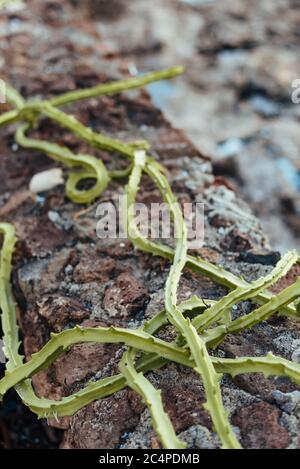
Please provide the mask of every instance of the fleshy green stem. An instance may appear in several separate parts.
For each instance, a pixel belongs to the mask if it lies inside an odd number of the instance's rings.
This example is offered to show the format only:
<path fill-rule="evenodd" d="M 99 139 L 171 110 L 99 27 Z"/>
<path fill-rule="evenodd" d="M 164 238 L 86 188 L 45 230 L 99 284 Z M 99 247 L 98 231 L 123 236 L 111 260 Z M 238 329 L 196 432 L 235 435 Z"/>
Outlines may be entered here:
<path fill-rule="evenodd" d="M 168 415 L 164 410 L 161 397 L 161 391 L 156 389 L 146 377 L 141 372 L 137 372 L 134 365 L 135 355 L 135 350 L 131 349 L 124 354 L 119 366 L 121 372 L 127 381 L 127 384 L 141 396 L 146 404 L 150 412 L 152 418 L 153 426 L 159 437 L 165 449 L 182 449 L 186 447 L 186 444 L 184 443 L 177 437 L 172 424 Z"/>
<path fill-rule="evenodd" d="M 280 308 L 300 297 L 300 276 L 296 281 L 296 282 L 283 290 L 279 294 L 275 296 L 267 303 L 248 314 L 240 317 L 228 324 L 218 326 L 204 333 L 203 336 L 207 344 L 211 347 L 213 347 L 219 344 L 227 334 L 231 333 L 235 334 L 253 326 L 258 323 L 269 318 L 269 317 L 277 312 Z"/>
<path fill-rule="evenodd" d="M 92 131 L 71 116 L 57 109 L 58 106 L 95 96 L 118 93 L 125 90 L 139 87 L 156 80 L 170 78 L 182 72 L 182 68 L 177 67 L 168 70 L 65 94 L 45 102 L 26 102 L 16 90 L 7 86 L 7 99 L 16 109 L 0 115 L 0 126 L 23 120 L 27 122 L 16 130 L 16 141 L 22 146 L 47 153 L 52 158 L 72 168 L 80 167 L 79 172 L 70 172 L 66 185 L 66 193 L 74 202 L 87 203 L 99 196 L 106 187 L 110 178 L 121 178 L 131 173 L 127 189 L 127 201 L 125 223 L 130 238 L 138 249 L 170 259 L 172 263 L 165 290 L 165 309 L 143 325 L 143 329 L 132 330 L 113 327 L 86 329 L 78 327 L 52 335 L 46 345 L 25 364 L 20 354 L 16 313 L 10 281 L 12 258 L 16 238 L 13 226 L 1 222 L 0 231 L 4 236 L 0 259 L 0 303 L 5 355 L 8 359 L 5 376 L 0 381 L 0 398 L 13 385 L 23 401 L 39 416 L 71 415 L 88 403 L 116 392 L 127 384 L 142 396 L 149 408 L 155 428 L 165 448 L 181 448 L 185 446 L 177 437 L 168 416 L 164 410 L 160 395 L 143 373 L 162 366 L 170 360 L 193 369 L 202 377 L 207 399 L 205 406 L 210 413 L 216 430 L 224 448 L 240 448 L 239 444 L 230 426 L 223 406 L 219 382 L 220 373 L 228 373 L 234 376 L 239 373 L 261 372 L 267 375 L 289 376 L 296 384 L 300 384 L 300 366 L 271 354 L 264 357 L 245 357 L 234 359 L 221 359 L 208 356 L 207 347 L 215 347 L 229 333 L 237 333 L 262 321 L 278 311 L 299 319 L 299 313 L 291 302 L 300 296 L 300 278 L 292 285 L 275 296 L 265 290 L 287 272 L 294 263 L 299 261 L 295 252 L 287 253 L 269 275 L 250 284 L 228 272 L 202 259 L 187 255 L 186 229 L 180 208 L 163 173 L 163 168 L 151 158 L 146 156 L 145 151 L 149 146 L 147 142 L 124 143 Z M 84 342 L 123 343 L 131 347 L 123 356 L 120 366 L 123 375 L 118 375 L 91 382 L 80 391 L 57 402 L 36 396 L 33 390 L 30 377 L 53 362 L 57 356 L 73 345 Z M 143 171 L 147 173 L 158 188 L 163 198 L 167 202 L 175 225 L 176 249 L 143 238 L 135 223 L 133 208 Z M 26 133 L 40 115 L 45 115 L 93 146 L 111 152 L 116 152 L 128 158 L 131 164 L 125 170 L 108 172 L 101 161 L 90 155 L 75 155 L 67 148 L 56 144 L 26 137 Z M 234 290 L 216 303 L 194 297 L 177 306 L 177 288 L 185 265 Z M 263 305 L 251 313 L 232 321 L 225 318 L 233 304 L 251 298 Z M 179 336 L 175 342 L 169 343 L 153 336 L 161 327 L 170 322 L 177 329 Z M 78 186 L 81 181 L 88 178 L 96 179 L 94 186 L 87 190 L 79 190 Z M 200 308 L 205 310 L 191 322 L 182 313 Z M 206 328 L 221 319 L 224 323 L 212 329 Z M 143 353 L 135 365 L 137 350 Z M 203 334 L 198 335 L 197 329 Z"/>
<path fill-rule="evenodd" d="M 185 225 L 179 205 L 172 193 L 167 181 L 161 173 L 159 175 L 170 210 L 172 214 L 175 225 L 175 233 L 177 241 L 173 263 L 166 283 L 165 292 L 165 306 L 168 319 L 184 337 L 190 350 L 191 356 L 195 362 L 195 371 L 199 373 L 203 380 L 207 399 L 206 408 L 210 413 L 216 430 L 221 440 L 223 448 L 241 448 L 229 424 L 226 413 L 223 406 L 219 382 L 219 377 L 214 369 L 204 343 L 188 319 L 185 318 L 177 306 L 177 289 L 182 271 L 186 263 L 187 241 L 187 235 Z M 133 170 L 127 188 L 128 218 L 128 233 L 133 244 L 141 237 L 135 235 L 138 230 L 135 224 L 133 213 L 133 206 L 139 186 L 142 173 L 146 165 L 146 157 L 144 152 L 136 152 L 135 157 Z M 151 167 L 151 161 L 149 161 L 147 168 Z M 140 242 L 136 245 L 140 248 Z"/>
<path fill-rule="evenodd" d="M 244 287 L 239 287 L 232 291 L 227 295 L 225 296 L 203 314 L 195 319 L 193 323 L 197 330 L 203 331 L 214 322 L 215 322 L 222 316 L 223 312 L 231 308 L 235 304 L 245 299 L 249 299 L 253 297 L 258 293 L 275 283 L 278 279 L 287 274 L 290 269 L 296 262 L 298 258 L 298 255 L 296 251 L 291 251 L 286 254 L 278 263 L 271 273 Z"/>
<path fill-rule="evenodd" d="M 66 194 L 74 203 L 88 203 L 99 197 L 106 188 L 110 179 L 109 175 L 102 161 L 91 155 L 82 154 L 74 155 L 68 148 L 42 140 L 27 138 L 26 133 L 31 126 L 28 124 L 22 124 L 17 130 L 15 136 L 16 142 L 22 147 L 36 150 L 44 152 L 51 158 L 69 167 L 76 168 L 81 167 L 81 171 L 74 171 L 69 173 L 66 185 Z M 80 182 L 89 178 L 97 180 L 91 189 L 84 190 L 79 190 L 78 186 Z"/>
<path fill-rule="evenodd" d="M 140 76 L 123 80 L 98 85 L 94 87 L 81 90 L 72 91 L 52 99 L 50 102 L 53 106 L 60 106 L 68 104 L 93 97 L 97 97 L 105 95 L 114 95 L 126 91 L 142 87 L 153 82 L 169 79 L 173 78 L 184 73 L 184 68 L 181 66 L 176 66 L 169 69 L 150 73 Z"/>

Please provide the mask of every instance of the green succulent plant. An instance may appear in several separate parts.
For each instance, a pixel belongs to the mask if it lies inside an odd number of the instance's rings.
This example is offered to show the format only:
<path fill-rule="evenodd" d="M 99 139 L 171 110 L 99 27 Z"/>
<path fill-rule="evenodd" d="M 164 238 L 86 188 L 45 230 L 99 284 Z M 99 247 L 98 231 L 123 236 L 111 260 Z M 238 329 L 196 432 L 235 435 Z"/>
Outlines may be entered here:
<path fill-rule="evenodd" d="M 8 98 L 14 108 L 0 116 L 0 126 L 17 123 L 15 140 L 22 147 L 40 151 L 71 169 L 66 182 L 66 196 L 75 203 L 88 204 L 98 198 L 106 188 L 111 179 L 129 177 L 126 189 L 126 206 L 124 226 L 134 246 L 139 250 L 169 259 L 172 263 L 165 287 L 165 308 L 137 330 L 115 327 L 82 328 L 78 326 L 51 336 L 48 342 L 24 364 L 19 351 L 20 346 L 15 306 L 11 284 L 12 258 L 17 239 L 13 225 L 0 222 L 0 232 L 4 235 L 0 258 L 0 300 L 4 353 L 7 358 L 5 375 L 0 381 L 0 400 L 10 388 L 14 388 L 24 402 L 39 418 L 72 415 L 80 409 L 93 401 L 111 395 L 128 385 L 139 394 L 149 409 L 155 430 L 164 448 L 185 448 L 185 443 L 178 438 L 163 404 L 160 390 L 155 388 L 146 376 L 147 372 L 161 367 L 171 361 L 193 369 L 202 379 L 206 396 L 205 407 L 211 415 L 214 428 L 220 439 L 222 448 L 240 448 L 240 443 L 230 424 L 227 412 L 223 405 L 220 384 L 222 374 L 227 373 L 232 376 L 244 373 L 262 373 L 266 376 L 286 376 L 300 386 L 300 365 L 269 353 L 266 357 L 244 357 L 233 359 L 216 358 L 209 355 L 208 350 L 215 347 L 223 341 L 227 334 L 234 334 L 251 327 L 277 313 L 299 319 L 299 312 L 293 303 L 300 295 L 300 278 L 277 295 L 272 295 L 267 289 L 290 270 L 298 260 L 298 253 L 292 251 L 283 256 L 271 273 L 251 283 L 199 257 L 189 255 L 187 251 L 187 233 L 181 210 L 167 180 L 162 166 L 146 153 L 150 146 L 146 141 L 125 143 L 93 131 L 65 112 L 61 111 L 58 107 L 87 98 L 118 93 L 143 86 L 156 80 L 172 78 L 183 72 L 182 66 L 166 70 L 64 94 L 47 101 L 25 101 L 17 91 L 7 85 Z M 30 378 L 39 371 L 48 367 L 57 357 L 75 344 L 84 342 L 119 343 L 128 346 L 119 364 L 120 374 L 89 382 L 83 389 L 58 401 L 37 397 Z M 133 210 L 143 173 L 147 175 L 155 184 L 169 208 L 177 234 L 175 249 L 143 237 L 136 224 Z M 48 117 L 93 147 L 120 154 L 128 160 L 128 167 L 124 170 L 108 171 L 101 160 L 89 154 L 75 154 L 66 147 L 27 136 L 41 115 Z M 232 290 L 217 302 L 194 296 L 178 305 L 177 292 L 182 270 L 187 267 Z M 233 305 L 249 298 L 261 305 L 250 313 L 233 320 L 230 313 Z M 173 343 L 157 338 L 154 334 L 167 324 L 173 325 L 177 334 Z M 79 183 L 87 178 L 95 181 L 91 188 L 78 190 Z M 191 321 L 187 315 L 187 311 L 202 311 Z"/>

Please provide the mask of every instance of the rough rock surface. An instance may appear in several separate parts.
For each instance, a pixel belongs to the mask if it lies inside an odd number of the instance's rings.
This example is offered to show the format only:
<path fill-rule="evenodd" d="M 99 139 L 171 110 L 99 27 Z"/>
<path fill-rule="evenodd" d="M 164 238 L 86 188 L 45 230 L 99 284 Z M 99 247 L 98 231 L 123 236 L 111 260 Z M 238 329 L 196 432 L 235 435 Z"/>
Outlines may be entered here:
<path fill-rule="evenodd" d="M 27 358 L 47 341 L 51 331 L 60 331 L 78 324 L 83 327 L 111 324 L 136 327 L 155 313 L 163 305 L 163 289 L 169 266 L 167 262 L 135 251 L 128 242 L 96 239 L 96 206 L 79 215 L 81 208 L 65 199 L 63 187 L 59 187 L 34 199 L 27 193 L 30 177 L 43 169 L 58 166 L 45 156 L 18 148 L 13 141 L 13 127 L 1 130 L 0 153 L 0 219 L 14 223 L 19 238 L 14 267 L 13 283 L 24 340 L 25 353 Z M 272 253 L 259 223 L 245 203 L 238 198 L 225 178 L 213 175 L 211 161 L 196 149 L 180 130 L 173 129 L 143 90 L 118 96 L 92 99 L 69 108 L 82 121 L 95 129 L 128 141 L 138 138 L 147 138 L 151 143 L 151 153 L 166 166 L 174 192 L 184 201 L 203 201 L 205 205 L 205 238 L 203 247 L 198 254 L 251 281 L 269 271 L 279 257 Z M 82 20 L 82 11 L 76 9 L 76 2 L 28 0 L 26 9 L 3 14 L 0 19 L 2 68 L 0 73 L 26 96 L 48 96 L 118 77 L 130 70 L 130 63 L 124 58 L 125 52 L 112 54 L 104 33 L 100 33 L 88 14 Z M 244 446 L 248 448 L 275 448 L 300 447 L 297 431 L 300 416 L 297 405 L 287 413 L 273 391 L 289 394 L 297 390 L 291 382 L 283 378 L 265 379 L 258 375 L 244 375 L 232 380 L 225 375 L 222 384 L 224 401 Z M 157 448 L 159 444 L 150 424 L 148 411 L 134 391 L 125 389 L 112 396 L 91 404 L 72 417 L 48 423 L 64 430 L 62 448 Z M 205 399 L 202 383 L 192 371 L 170 363 L 161 370 L 148 374 L 152 383 L 162 389 L 165 406 L 177 431 L 191 448 L 218 447 L 218 440 L 212 429 L 210 418 L 201 405 Z M 76 345 L 62 356 L 47 370 L 34 376 L 34 385 L 39 395 L 58 399 L 79 389 L 91 378 L 95 379 L 115 373 L 123 348 L 116 345 Z M 299 348 L 299 326 L 290 320 L 275 318 L 239 335 L 228 337 L 215 353 L 225 356 L 260 355 L 270 351 L 288 358 Z M 227 291 L 207 279 L 185 270 L 179 290 L 180 300 L 196 294 L 205 298 L 217 299 Z M 37 136 L 66 144 L 76 151 L 86 151 L 88 147 L 47 120 L 43 120 L 35 131 Z M 145 178 L 140 196 L 145 202 L 157 201 L 157 191 Z M 112 183 L 103 195 L 102 200 L 110 200 L 122 191 L 122 184 Z M 97 154 L 110 166 L 120 161 L 98 150 Z M 236 315 L 248 312 L 252 306 L 245 301 L 237 310 Z M 288 277 L 281 288 L 291 281 Z"/>

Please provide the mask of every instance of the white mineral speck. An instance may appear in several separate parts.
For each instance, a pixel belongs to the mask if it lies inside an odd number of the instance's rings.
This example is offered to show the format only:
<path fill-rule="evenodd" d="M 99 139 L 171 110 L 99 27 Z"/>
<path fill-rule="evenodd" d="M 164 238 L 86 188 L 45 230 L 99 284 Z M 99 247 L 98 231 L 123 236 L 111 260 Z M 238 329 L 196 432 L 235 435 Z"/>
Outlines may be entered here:
<path fill-rule="evenodd" d="M 42 192 L 50 190 L 64 182 L 63 177 L 63 173 L 61 168 L 54 168 L 35 174 L 30 181 L 29 188 L 31 192 L 36 193 Z"/>

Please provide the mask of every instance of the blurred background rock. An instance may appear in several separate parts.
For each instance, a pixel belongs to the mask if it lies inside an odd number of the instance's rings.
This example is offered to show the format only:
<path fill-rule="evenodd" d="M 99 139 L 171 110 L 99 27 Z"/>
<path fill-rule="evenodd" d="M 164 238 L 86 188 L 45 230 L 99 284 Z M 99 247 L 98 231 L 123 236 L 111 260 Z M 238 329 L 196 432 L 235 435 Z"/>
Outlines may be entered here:
<path fill-rule="evenodd" d="M 284 251 L 293 247 L 300 248 L 299 234 L 300 230 L 300 134 L 299 130 L 300 104 L 292 104 L 291 97 L 293 80 L 300 78 L 300 2 L 296 0 L 250 0 L 246 2 L 207 0 L 90 0 L 86 2 L 78 2 L 85 13 L 95 19 L 98 32 L 104 36 L 109 47 L 108 54 L 120 53 L 132 62 L 130 73 L 146 71 L 181 63 L 186 66 L 187 72 L 180 80 L 153 84 L 148 89 L 157 105 L 163 109 L 173 124 L 184 129 L 201 151 L 212 158 L 214 169 L 217 174 L 226 175 L 249 203 L 261 221 L 273 248 Z"/>

